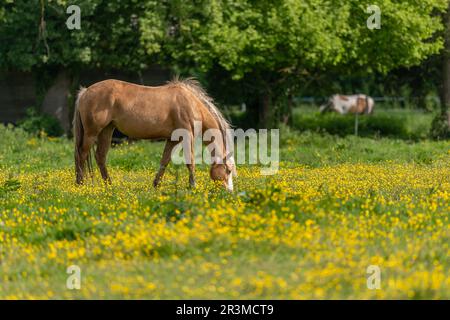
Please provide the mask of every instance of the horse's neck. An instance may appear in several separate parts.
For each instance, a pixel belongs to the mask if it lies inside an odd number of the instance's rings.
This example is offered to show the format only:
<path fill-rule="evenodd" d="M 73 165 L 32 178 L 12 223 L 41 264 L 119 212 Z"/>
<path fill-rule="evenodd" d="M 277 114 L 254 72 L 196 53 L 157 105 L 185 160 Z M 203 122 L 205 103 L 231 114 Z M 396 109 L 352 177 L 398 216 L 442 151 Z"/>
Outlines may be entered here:
<path fill-rule="evenodd" d="M 212 158 L 220 157 L 218 158 L 223 159 L 225 154 L 225 147 L 222 138 L 222 136 L 216 136 L 213 142 L 206 142 Z M 210 136 L 206 139 L 209 141 Z"/>
<path fill-rule="evenodd" d="M 219 157 L 222 159 L 224 158 L 227 152 L 226 146 L 227 142 L 226 136 L 227 132 L 222 130 L 226 130 L 225 128 L 221 128 L 219 121 L 208 111 L 207 115 L 204 115 L 203 120 L 203 129 L 204 137 L 208 142 L 213 135 L 215 141 L 208 143 L 209 149 L 214 148 L 214 153 L 212 156 L 213 159 Z"/>
<path fill-rule="evenodd" d="M 203 115 L 202 124 L 203 130 L 204 132 L 211 129 L 215 129 L 220 130 L 220 125 L 218 121 L 209 111 L 207 113 Z"/>

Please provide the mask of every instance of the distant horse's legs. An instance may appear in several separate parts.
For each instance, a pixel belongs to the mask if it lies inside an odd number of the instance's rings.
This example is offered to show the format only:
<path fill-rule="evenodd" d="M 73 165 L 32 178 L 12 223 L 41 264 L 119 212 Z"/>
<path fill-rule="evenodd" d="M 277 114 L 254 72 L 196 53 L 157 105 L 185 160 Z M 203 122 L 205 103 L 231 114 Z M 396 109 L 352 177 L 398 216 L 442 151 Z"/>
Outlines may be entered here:
<path fill-rule="evenodd" d="M 156 188 L 159 184 L 162 177 L 164 173 L 165 169 L 169 163 L 171 158 L 171 153 L 173 149 L 177 144 L 179 142 L 175 141 L 167 140 L 165 146 L 162 157 L 160 163 L 160 167 L 158 172 L 157 173 L 153 182 L 153 186 Z"/>
<path fill-rule="evenodd" d="M 90 136 L 84 135 L 83 140 L 82 147 L 81 145 L 79 157 L 77 162 L 76 171 L 76 180 L 77 184 L 82 184 L 83 182 L 85 170 L 85 164 L 88 158 L 89 154 L 89 152 L 94 143 L 96 139 L 96 137 L 94 136 Z"/>
<path fill-rule="evenodd" d="M 108 174 L 106 163 L 106 157 L 110 147 L 113 133 L 114 131 L 114 126 L 111 124 L 106 127 L 102 130 L 98 136 L 97 141 L 97 146 L 95 156 L 96 161 L 101 173 L 102 177 L 105 182 L 111 183 L 111 180 Z"/>

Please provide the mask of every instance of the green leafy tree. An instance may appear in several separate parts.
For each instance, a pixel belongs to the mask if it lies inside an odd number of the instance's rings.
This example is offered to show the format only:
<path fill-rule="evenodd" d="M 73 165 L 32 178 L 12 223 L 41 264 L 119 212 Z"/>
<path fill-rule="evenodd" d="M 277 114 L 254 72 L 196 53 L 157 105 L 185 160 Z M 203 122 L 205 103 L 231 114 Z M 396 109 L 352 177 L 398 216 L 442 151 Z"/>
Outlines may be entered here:
<path fill-rule="evenodd" d="M 64 78 L 66 83 L 72 84 L 61 93 L 68 97 L 67 107 L 70 109 L 74 101 L 74 93 L 79 88 L 78 79 L 80 71 L 90 69 L 138 71 L 145 68 L 154 61 L 148 56 L 140 45 L 139 15 L 143 13 L 144 7 L 141 1 L 97 0 L 79 0 L 75 1 L 63 0 L 5 0 L 0 2 L 0 71 L 8 70 L 32 72 L 35 77 L 37 100 L 34 104 L 38 106 L 42 105 L 49 88 L 58 79 Z M 67 8 L 73 4 L 79 5 L 81 12 L 81 29 L 70 30 L 65 24 L 71 13 L 67 13 Z"/>
<path fill-rule="evenodd" d="M 141 20 L 142 41 L 148 55 L 158 54 L 162 62 L 178 66 L 182 70 L 199 70 L 207 74 L 219 71 L 230 80 L 250 84 L 245 100 L 259 112 L 261 125 L 268 126 L 275 113 L 275 105 L 314 73 L 326 72 L 331 69 L 339 69 L 342 73 L 369 72 L 377 71 L 385 73 L 397 67 L 417 65 L 428 56 L 439 52 L 443 42 L 435 33 L 443 28 L 438 13 L 445 9 L 447 1 L 443 0 L 428 0 L 422 1 L 406 0 L 400 1 L 382 0 L 377 2 L 381 10 L 381 29 L 369 30 L 365 22 L 370 15 L 366 12 L 366 5 L 356 0 L 301 0 L 251 1 L 241 0 L 225 1 L 215 0 L 188 2 L 175 0 L 168 2 L 147 1 L 145 15 Z"/>
<path fill-rule="evenodd" d="M 9 69 L 31 71 L 41 68 L 64 68 L 75 72 L 81 68 L 90 68 L 94 67 L 106 69 L 114 68 L 119 69 L 138 70 L 146 67 L 146 63 L 152 63 L 151 57 L 146 56 L 144 51 L 140 44 L 139 18 L 145 7 L 141 1 L 124 1 L 80 0 L 76 1 L 60 0 L 47 0 L 33 1 L 21 0 L 15 1 L 7 0 L 0 4 L 0 40 L 2 44 L 0 48 L 0 69 Z M 72 4 L 78 5 L 81 9 L 81 30 L 69 30 L 65 24 L 69 15 L 65 10 Z"/>

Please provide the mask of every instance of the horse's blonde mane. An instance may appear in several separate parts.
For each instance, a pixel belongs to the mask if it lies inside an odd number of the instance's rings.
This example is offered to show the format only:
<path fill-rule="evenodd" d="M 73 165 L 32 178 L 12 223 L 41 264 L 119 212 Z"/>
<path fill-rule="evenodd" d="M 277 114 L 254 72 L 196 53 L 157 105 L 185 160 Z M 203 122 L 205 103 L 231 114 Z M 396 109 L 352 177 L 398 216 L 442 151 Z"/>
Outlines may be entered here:
<path fill-rule="evenodd" d="M 225 138 L 226 130 L 231 127 L 229 122 L 225 118 L 215 104 L 213 98 L 208 95 L 204 89 L 200 84 L 199 81 L 192 77 L 184 79 L 181 79 L 177 76 L 175 76 L 174 79 L 169 82 L 169 85 L 179 85 L 183 86 L 187 88 L 197 96 L 205 106 L 206 106 L 218 123 L 221 130 Z"/>

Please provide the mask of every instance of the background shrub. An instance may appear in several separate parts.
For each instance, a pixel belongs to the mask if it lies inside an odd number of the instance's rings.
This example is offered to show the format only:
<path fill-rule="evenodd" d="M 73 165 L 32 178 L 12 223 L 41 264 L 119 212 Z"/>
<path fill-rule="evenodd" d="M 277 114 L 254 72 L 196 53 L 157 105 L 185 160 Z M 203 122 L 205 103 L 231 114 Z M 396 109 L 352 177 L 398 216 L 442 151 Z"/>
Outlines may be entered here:
<path fill-rule="evenodd" d="M 55 137 L 63 135 L 64 131 L 56 118 L 50 115 L 38 112 L 34 107 L 27 109 L 26 115 L 23 119 L 18 122 L 18 126 L 28 132 L 37 135 L 43 132 L 49 136 Z"/>
<path fill-rule="evenodd" d="M 433 118 L 433 113 L 428 113 L 421 111 L 392 109 L 390 110 L 375 110 L 374 115 L 362 115 L 358 116 L 358 135 L 366 137 L 386 137 L 416 140 L 426 138 L 431 127 L 431 123 Z M 317 109 L 300 107 L 294 110 L 294 116 L 293 127 L 298 130 L 303 131 L 324 132 L 335 135 L 343 136 L 355 134 L 355 115 L 342 115 L 335 113 L 327 113 L 323 114 L 319 113 Z"/>

